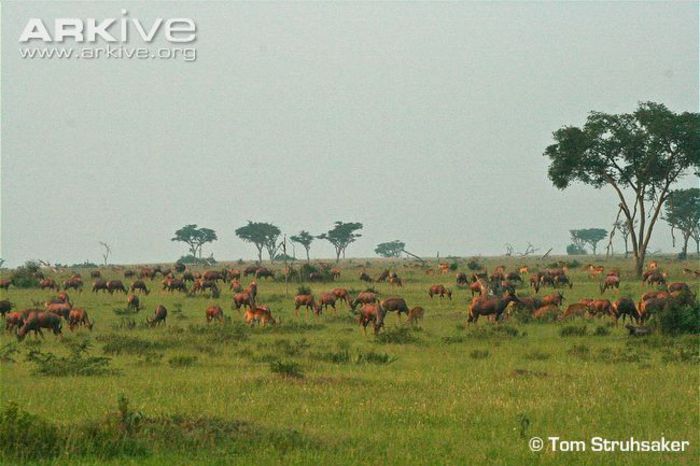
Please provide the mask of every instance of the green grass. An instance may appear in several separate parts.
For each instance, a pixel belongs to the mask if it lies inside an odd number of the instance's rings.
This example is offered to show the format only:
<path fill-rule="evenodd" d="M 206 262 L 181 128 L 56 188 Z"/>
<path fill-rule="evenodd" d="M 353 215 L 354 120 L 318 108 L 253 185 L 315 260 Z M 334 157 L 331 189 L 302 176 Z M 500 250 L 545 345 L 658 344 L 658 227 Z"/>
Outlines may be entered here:
<path fill-rule="evenodd" d="M 259 304 L 269 305 L 280 326 L 250 328 L 241 324 L 243 312 L 230 309 L 231 292 L 224 286 L 220 299 L 194 298 L 154 291 L 141 299 L 143 310 L 127 317 L 112 310 L 126 307 L 124 295 L 70 293 L 75 304 L 86 309 L 95 323 L 94 330 L 65 331 L 63 342 L 47 332 L 44 342 L 30 336 L 18 344 L 8 332 L 2 335 L 0 356 L 2 410 L 16 402 L 19 409 L 39 418 L 36 430 L 55 437 L 47 455 L 24 457 L 53 464 L 473 464 L 697 464 L 699 443 L 698 388 L 700 378 L 697 336 L 629 338 L 623 326 L 609 326 L 606 319 L 522 323 L 515 318 L 495 324 L 482 317 L 477 324 L 466 324 L 466 309 L 472 293 L 454 286 L 454 274 L 427 276 L 421 269 L 372 260 L 368 272 L 374 277 L 387 266 L 397 271 L 404 281 L 404 288 L 373 284 L 383 296 L 398 294 L 412 307 L 420 305 L 427 311 L 419 329 L 412 329 L 390 312 L 382 336 L 364 335 L 345 305 L 316 317 L 294 316 L 293 299 L 298 283 L 290 283 L 286 297 L 284 283 L 259 280 Z M 531 453 L 526 442 L 532 436 L 557 436 L 576 440 L 599 436 L 611 439 L 652 439 L 661 438 L 692 441 L 686 453 Z M 42 375 L 29 355 L 49 354 L 68 362 L 86 338 L 80 358 L 109 358 L 109 370 L 91 375 Z M 307 284 L 315 295 L 338 286 L 363 290 L 358 278 L 365 261 L 341 262 L 342 276 L 338 282 Z M 569 272 L 575 288 L 564 290 L 565 306 L 584 297 L 599 297 L 598 282 L 579 269 Z M 622 294 L 638 298 L 645 289 L 633 276 L 631 264 L 618 259 L 601 264 L 622 269 Z M 112 419 L 122 393 L 140 424 L 131 431 L 119 433 Z M 21 308 L 51 295 L 36 289 L 11 289 L 1 294 Z M 169 309 L 167 325 L 151 328 L 142 324 L 159 303 Z M 683 267 L 696 268 L 697 263 L 666 260 L 661 263 L 673 280 L 690 280 L 679 272 Z M 219 304 L 230 321 L 206 325 L 204 310 L 211 304 Z M 453 300 L 428 298 L 427 287 L 441 282 L 453 289 Z M 502 263 L 510 270 L 522 262 L 513 258 L 479 259 L 490 270 Z M 70 432 L 87 445 L 67 447 L 61 439 Z M 4 454 L 2 465 L 24 461 Z M 469 272 L 465 260 L 459 260 L 459 271 Z M 108 269 L 102 275 L 123 278 Z M 534 268 L 536 260 L 524 261 Z"/>

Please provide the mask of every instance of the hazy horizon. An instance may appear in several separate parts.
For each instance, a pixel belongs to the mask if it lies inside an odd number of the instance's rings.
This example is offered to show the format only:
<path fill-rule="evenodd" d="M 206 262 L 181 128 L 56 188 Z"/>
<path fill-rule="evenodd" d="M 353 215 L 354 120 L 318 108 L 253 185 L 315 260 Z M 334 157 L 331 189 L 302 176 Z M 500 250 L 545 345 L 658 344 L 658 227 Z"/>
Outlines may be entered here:
<path fill-rule="evenodd" d="M 598 227 L 609 230 L 617 213 L 617 199 L 612 189 L 577 185 L 559 192 L 547 178 L 547 159 L 542 155 L 556 128 L 582 124 L 591 110 L 613 113 L 632 112 L 642 100 L 665 103 L 674 112 L 698 111 L 698 3 L 559 2 L 525 3 L 268 3 L 11 2 L 2 4 L 1 256 L 11 268 L 31 258 L 63 263 L 101 262 L 99 240 L 113 245 L 112 264 L 172 262 L 188 252 L 184 244 L 169 241 L 177 228 L 193 223 L 216 230 L 220 240 L 204 247 L 204 256 L 212 252 L 217 260 L 254 259 L 256 248 L 238 239 L 233 232 L 249 220 L 273 222 L 290 236 L 304 229 L 316 235 L 328 230 L 336 220 L 363 222 L 362 237 L 347 249 L 347 257 L 373 257 L 377 243 L 400 239 L 412 253 L 425 257 L 502 255 L 508 242 L 521 252 L 529 241 L 543 253 L 564 254 L 571 229 Z M 197 61 L 29 60 L 20 58 L 18 37 L 30 17 L 118 17 L 124 7 L 132 18 L 192 17 L 197 25 Z M 670 227 L 660 219 L 648 250 L 672 253 Z M 334 258 L 332 245 L 318 239 L 311 246 L 311 258 Z M 698 178 L 689 174 L 676 187 L 698 186 Z M 625 250 L 618 233 L 614 252 Z"/>

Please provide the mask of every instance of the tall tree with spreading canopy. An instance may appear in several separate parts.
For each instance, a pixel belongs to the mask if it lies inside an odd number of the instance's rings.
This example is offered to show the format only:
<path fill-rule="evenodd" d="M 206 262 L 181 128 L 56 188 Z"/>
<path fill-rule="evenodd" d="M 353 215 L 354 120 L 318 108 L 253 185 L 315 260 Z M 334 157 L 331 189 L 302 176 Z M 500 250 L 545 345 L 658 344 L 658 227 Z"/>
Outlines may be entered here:
<path fill-rule="evenodd" d="M 276 252 L 279 247 L 277 240 L 281 232 L 279 228 L 272 224 L 264 222 L 256 222 L 248 221 L 248 224 L 235 230 L 235 234 L 242 240 L 253 244 L 256 248 L 258 252 L 258 263 L 262 263 L 262 253 L 263 249 L 267 249 L 271 261 L 275 259 Z"/>
<path fill-rule="evenodd" d="M 395 241 L 381 243 L 377 245 L 374 252 L 380 256 L 388 258 L 391 257 L 399 257 L 404 250 L 405 246 L 406 246 L 404 242 L 397 240 L 393 240 Z"/>
<path fill-rule="evenodd" d="M 290 239 L 291 241 L 302 245 L 306 252 L 307 263 L 311 262 L 309 254 L 311 244 L 315 238 L 308 231 L 302 230 L 299 234 L 291 236 Z"/>
<path fill-rule="evenodd" d="M 591 248 L 594 255 L 597 254 L 597 243 L 606 238 L 608 232 L 604 229 L 594 228 L 586 229 L 570 230 L 572 241 L 572 243 L 582 248 L 584 244 L 588 244 Z"/>
<path fill-rule="evenodd" d="M 319 239 L 324 239 L 330 242 L 334 246 L 336 253 L 336 262 L 339 262 L 341 254 L 345 257 L 346 248 L 358 238 L 362 236 L 355 231 L 361 230 L 363 227 L 362 223 L 353 222 L 345 223 L 340 221 L 336 221 L 333 228 L 326 232 L 316 237 Z"/>
<path fill-rule="evenodd" d="M 688 241 L 692 236 L 696 243 L 696 249 L 700 255 L 700 245 L 698 245 L 698 241 L 700 234 L 700 189 L 696 188 L 672 191 L 668 198 L 665 208 L 665 220 L 671 226 L 672 231 L 677 230 L 681 232 L 683 239 L 683 245 L 681 257 L 687 257 L 687 253 Z"/>
<path fill-rule="evenodd" d="M 555 143 L 547 147 L 544 154 L 551 162 L 548 171 L 549 178 L 557 188 L 564 189 L 578 181 L 599 189 L 606 185 L 612 187 L 616 194 L 628 227 L 632 232 L 630 236 L 637 275 L 641 276 L 650 239 L 662 207 L 670 194 L 672 185 L 689 170 L 700 171 L 700 114 L 687 112 L 676 114 L 662 104 L 648 102 L 641 103 L 633 113 L 619 114 L 609 114 L 591 111 L 583 127 L 566 126 L 552 133 Z M 638 220 L 638 227 L 635 231 L 634 222 Z"/>
<path fill-rule="evenodd" d="M 185 242 L 189 247 L 190 255 L 196 258 L 199 257 L 201 260 L 202 246 L 207 243 L 215 241 L 218 239 L 214 230 L 205 227 L 200 228 L 195 224 L 191 224 L 183 227 L 176 231 L 174 236 L 170 241 Z"/>

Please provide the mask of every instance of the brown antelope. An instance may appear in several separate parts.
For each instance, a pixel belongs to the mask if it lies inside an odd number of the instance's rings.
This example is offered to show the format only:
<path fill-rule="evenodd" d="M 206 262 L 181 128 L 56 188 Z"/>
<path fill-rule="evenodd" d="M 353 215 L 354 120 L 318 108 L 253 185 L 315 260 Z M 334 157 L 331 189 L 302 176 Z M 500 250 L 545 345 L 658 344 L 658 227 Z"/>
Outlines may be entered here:
<path fill-rule="evenodd" d="M 33 331 L 35 335 L 38 335 L 44 338 L 41 328 L 51 329 L 54 334 L 62 337 L 61 326 L 61 318 L 57 315 L 51 312 L 41 312 L 33 311 L 26 316 L 22 325 L 17 332 L 17 337 L 21 342 L 29 331 Z"/>
<path fill-rule="evenodd" d="M 468 321 L 470 323 L 476 323 L 480 315 L 496 315 L 496 320 L 500 320 L 504 310 L 512 302 L 519 302 L 519 298 L 511 294 L 508 294 L 504 297 L 489 297 L 484 295 L 472 298 L 469 310 Z"/>
<path fill-rule="evenodd" d="M 93 322 L 90 322 L 87 312 L 83 309 L 79 308 L 75 308 L 70 310 L 68 317 L 69 328 L 72 332 L 77 326 L 86 326 L 89 330 L 93 330 Z"/>
<path fill-rule="evenodd" d="M 366 328 L 370 323 L 374 323 L 374 333 L 377 334 L 380 330 L 383 323 L 383 313 L 378 303 L 373 304 L 364 304 L 359 311 L 358 322 L 363 328 L 363 332 L 366 336 Z"/>
<path fill-rule="evenodd" d="M 423 308 L 419 306 L 418 306 L 411 308 L 408 313 L 408 318 L 407 320 L 409 323 L 414 325 L 419 323 L 419 321 L 422 321 L 424 316 L 424 312 L 425 312 Z"/>
<path fill-rule="evenodd" d="M 337 315 L 337 310 L 335 305 L 336 301 L 336 295 L 332 292 L 325 292 L 321 294 L 319 300 L 319 307 L 325 310 L 330 306 Z"/>
<path fill-rule="evenodd" d="M 253 308 L 255 304 L 254 300 L 250 293 L 245 291 L 238 293 L 234 294 L 233 299 L 233 305 L 237 311 L 243 306 L 245 306 L 249 309 Z"/>
<path fill-rule="evenodd" d="M 618 276 L 614 275 L 608 275 L 603 281 L 600 285 L 600 290 L 601 296 L 608 289 L 615 290 L 619 290 L 620 280 Z"/>
<path fill-rule="evenodd" d="M 207 308 L 205 312 L 206 320 L 208 324 L 213 320 L 217 320 L 223 324 L 224 320 L 224 316 L 223 311 L 221 307 L 217 305 L 212 305 Z"/>
<path fill-rule="evenodd" d="M 639 323 L 640 317 L 639 313 L 637 309 L 633 300 L 629 298 L 623 297 L 612 303 L 612 310 L 615 321 L 615 324 L 617 327 L 619 318 L 622 317 L 624 324 L 626 316 L 628 317 L 638 323 Z"/>
<path fill-rule="evenodd" d="M 446 295 L 451 301 L 452 297 L 452 291 L 443 285 L 439 284 L 437 285 L 432 285 L 429 289 L 428 293 L 431 299 L 435 296 L 442 298 Z"/>
<path fill-rule="evenodd" d="M 334 288 L 332 291 L 338 301 L 344 301 L 349 307 L 351 304 L 351 297 L 347 289 L 343 288 Z"/>
<path fill-rule="evenodd" d="M 294 300 L 295 306 L 295 315 L 299 316 L 299 307 L 305 307 L 308 315 L 309 310 L 313 311 L 314 315 L 317 316 L 321 313 L 321 307 L 317 305 L 312 294 L 304 294 L 295 296 Z"/>
<path fill-rule="evenodd" d="M 154 313 L 153 318 L 147 318 L 147 323 L 152 327 L 163 324 L 166 324 L 167 314 L 168 312 L 164 305 L 158 305 Z"/>
<path fill-rule="evenodd" d="M 268 323 L 273 325 L 277 323 L 276 322 L 271 313 L 270 309 L 265 306 L 257 306 L 254 310 L 250 309 L 247 310 L 244 317 L 246 324 L 252 325 L 256 323 L 266 326 Z"/>
<path fill-rule="evenodd" d="M 127 309 L 133 309 L 137 311 L 140 310 L 140 301 L 138 296 L 133 294 L 130 294 L 127 298 Z"/>

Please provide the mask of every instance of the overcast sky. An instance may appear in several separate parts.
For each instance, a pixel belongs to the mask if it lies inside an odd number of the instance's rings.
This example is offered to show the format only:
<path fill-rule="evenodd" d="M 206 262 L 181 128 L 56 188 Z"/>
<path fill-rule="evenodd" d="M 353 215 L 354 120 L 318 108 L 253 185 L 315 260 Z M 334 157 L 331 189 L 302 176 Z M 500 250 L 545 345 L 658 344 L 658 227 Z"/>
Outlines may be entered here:
<path fill-rule="evenodd" d="M 363 237 L 347 250 L 350 256 L 372 256 L 376 243 L 401 238 L 412 252 L 427 256 L 502 254 L 508 242 L 521 251 L 528 243 L 563 254 L 571 228 L 610 227 L 617 212 L 615 193 L 579 185 L 562 192 L 553 188 L 546 175 L 547 161 L 542 155 L 555 129 L 568 124 L 582 125 L 589 111 L 631 112 L 641 100 L 663 102 L 675 111 L 698 111 L 698 2 L 454 3 L 138 3 L 2 2 L 2 256 L 13 266 L 33 258 L 65 263 L 100 260 L 99 240 L 113 244 L 113 263 L 172 261 L 185 253 L 185 246 L 169 241 L 176 229 L 191 222 L 217 230 L 220 240 L 204 250 L 219 259 L 254 258 L 255 249 L 235 238 L 234 230 L 249 220 L 273 222 L 290 235 L 304 228 L 318 235 L 338 220 L 363 222 Z M 42 17 L 52 29 L 54 17 L 120 18 L 122 7 L 145 23 L 157 17 L 192 17 L 197 24 L 197 60 L 21 60 L 18 39 L 29 17 Z M 660 222 L 650 249 L 672 250 L 668 227 Z M 318 241 L 312 247 L 312 257 L 331 257 L 330 244 Z M 698 180 L 688 175 L 681 186 L 697 186 Z"/>

